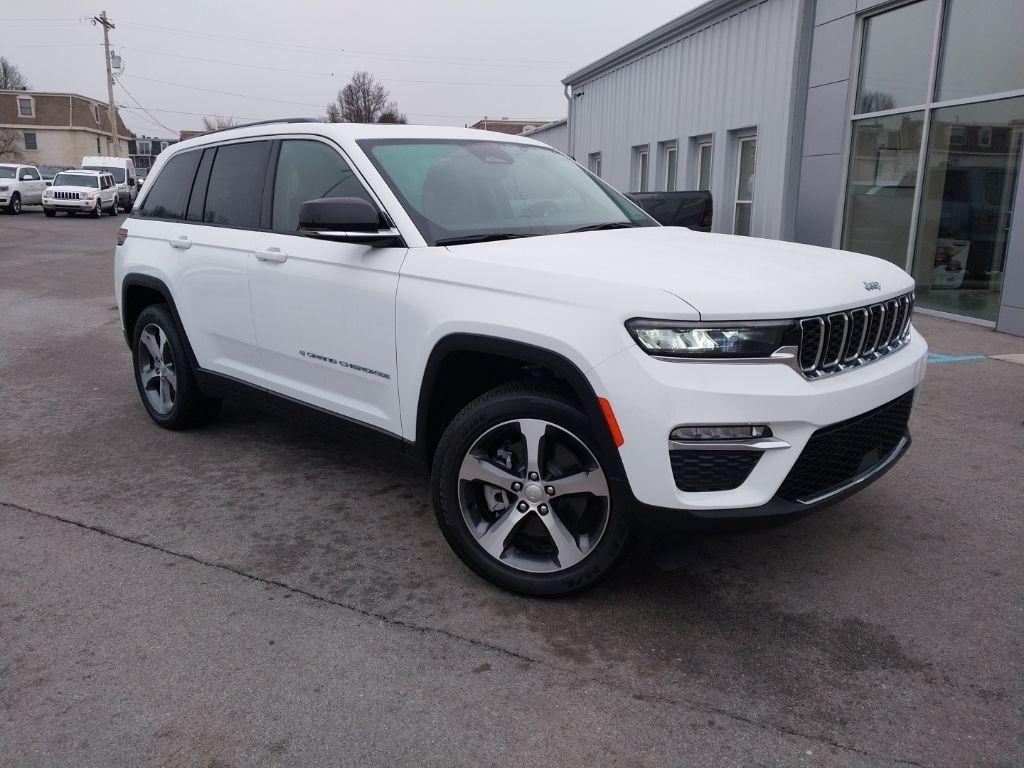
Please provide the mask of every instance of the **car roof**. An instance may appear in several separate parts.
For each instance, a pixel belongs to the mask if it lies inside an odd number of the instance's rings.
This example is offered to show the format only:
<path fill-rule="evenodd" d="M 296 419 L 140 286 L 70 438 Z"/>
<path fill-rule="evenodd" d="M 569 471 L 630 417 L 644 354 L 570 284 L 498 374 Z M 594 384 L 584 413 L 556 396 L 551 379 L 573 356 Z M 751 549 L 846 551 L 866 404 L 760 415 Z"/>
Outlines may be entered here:
<path fill-rule="evenodd" d="M 84 175 L 94 175 L 92 176 L 110 175 L 109 171 L 101 171 L 70 168 L 59 171 L 58 173 L 72 173 Z"/>
<path fill-rule="evenodd" d="M 300 133 L 325 136 L 341 141 L 349 141 L 365 139 L 442 139 L 495 141 L 547 146 L 531 138 L 482 130 L 444 126 L 392 124 L 327 123 L 303 121 L 285 121 L 281 122 L 269 122 L 206 133 L 175 144 L 168 148 L 176 153 L 183 150 L 236 139 Z"/>

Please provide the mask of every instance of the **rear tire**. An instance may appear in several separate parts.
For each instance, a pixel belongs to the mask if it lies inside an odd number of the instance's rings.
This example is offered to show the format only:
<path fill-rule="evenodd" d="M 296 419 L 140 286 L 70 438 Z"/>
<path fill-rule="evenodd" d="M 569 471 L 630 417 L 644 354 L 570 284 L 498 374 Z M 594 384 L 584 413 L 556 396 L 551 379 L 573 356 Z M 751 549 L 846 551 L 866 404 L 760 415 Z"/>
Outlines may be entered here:
<path fill-rule="evenodd" d="M 470 403 L 452 420 L 441 439 L 435 457 L 432 480 L 436 517 L 446 540 L 463 562 L 478 574 L 504 589 L 536 596 L 564 596 L 592 588 L 615 571 L 629 553 L 632 539 L 626 517 L 614 500 L 604 469 L 608 462 L 601 455 L 592 426 L 578 404 L 553 386 L 532 379 L 497 387 Z"/>
<path fill-rule="evenodd" d="M 137 318 L 132 338 L 133 364 L 137 387 L 144 406 L 153 421 L 163 428 L 177 430 L 194 427 L 213 419 L 220 410 L 221 400 L 204 396 L 200 390 L 181 334 L 166 304 L 155 304 L 144 309 Z"/>
<path fill-rule="evenodd" d="M 44 209 L 44 215 L 49 218 L 52 218 L 56 216 L 56 212 L 57 211 L 53 210 Z"/>

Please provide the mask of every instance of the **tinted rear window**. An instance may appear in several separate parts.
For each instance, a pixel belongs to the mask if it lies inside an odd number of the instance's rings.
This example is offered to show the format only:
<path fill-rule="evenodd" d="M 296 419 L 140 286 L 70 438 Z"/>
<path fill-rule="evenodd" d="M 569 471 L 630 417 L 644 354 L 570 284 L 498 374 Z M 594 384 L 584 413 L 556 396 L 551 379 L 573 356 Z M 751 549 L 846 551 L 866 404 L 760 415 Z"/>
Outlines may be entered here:
<path fill-rule="evenodd" d="M 178 154 L 171 159 L 154 180 L 146 183 L 150 187 L 138 214 L 143 217 L 174 219 L 184 219 L 189 194 L 202 151 L 197 150 Z"/>
<path fill-rule="evenodd" d="M 214 159 L 207 191 L 203 222 L 241 228 L 254 228 L 259 224 L 263 185 L 265 180 L 268 142 L 252 142 L 220 146 Z"/>

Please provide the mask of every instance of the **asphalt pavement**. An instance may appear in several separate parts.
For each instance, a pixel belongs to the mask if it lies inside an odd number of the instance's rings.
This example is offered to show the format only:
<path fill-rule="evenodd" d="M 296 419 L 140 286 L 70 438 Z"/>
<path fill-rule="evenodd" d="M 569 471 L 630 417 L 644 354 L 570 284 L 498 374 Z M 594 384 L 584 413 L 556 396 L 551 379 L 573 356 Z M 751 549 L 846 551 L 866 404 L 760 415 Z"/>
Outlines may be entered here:
<path fill-rule="evenodd" d="M 139 401 L 115 308 L 111 260 L 119 218 L 44 218 L 38 208 L 0 218 L 0 767 L 186 766 L 190 767 L 400 765 L 425 766 L 1024 766 L 1024 366 L 989 356 L 1024 354 L 1024 340 L 966 324 L 918 315 L 916 324 L 937 354 L 911 422 L 914 445 L 905 459 L 866 492 L 787 527 L 708 539 L 697 563 L 666 573 L 639 554 L 599 589 L 571 600 L 536 600 L 503 593 L 467 571 L 445 544 L 433 520 L 426 475 L 415 465 L 353 439 L 338 439 L 229 403 L 218 421 L 200 430 L 174 434 L 153 426 Z"/>

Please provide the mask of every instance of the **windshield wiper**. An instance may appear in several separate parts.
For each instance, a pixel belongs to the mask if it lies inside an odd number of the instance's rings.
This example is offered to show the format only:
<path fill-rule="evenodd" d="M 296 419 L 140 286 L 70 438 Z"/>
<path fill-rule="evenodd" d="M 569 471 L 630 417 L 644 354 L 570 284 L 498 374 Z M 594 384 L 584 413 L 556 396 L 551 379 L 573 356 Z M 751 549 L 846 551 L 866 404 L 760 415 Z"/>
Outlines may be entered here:
<path fill-rule="evenodd" d="M 608 230 L 624 228 L 630 228 L 644 226 L 646 225 L 634 222 L 608 222 L 608 223 L 589 225 L 566 231 L 566 233 L 574 233 L 590 231 Z"/>
<path fill-rule="evenodd" d="M 442 246 L 485 242 L 492 241 L 514 239 L 533 236 L 532 234 L 512 233 L 504 233 L 498 232 L 470 235 L 466 235 L 440 239 L 435 242 L 435 246 Z"/>

